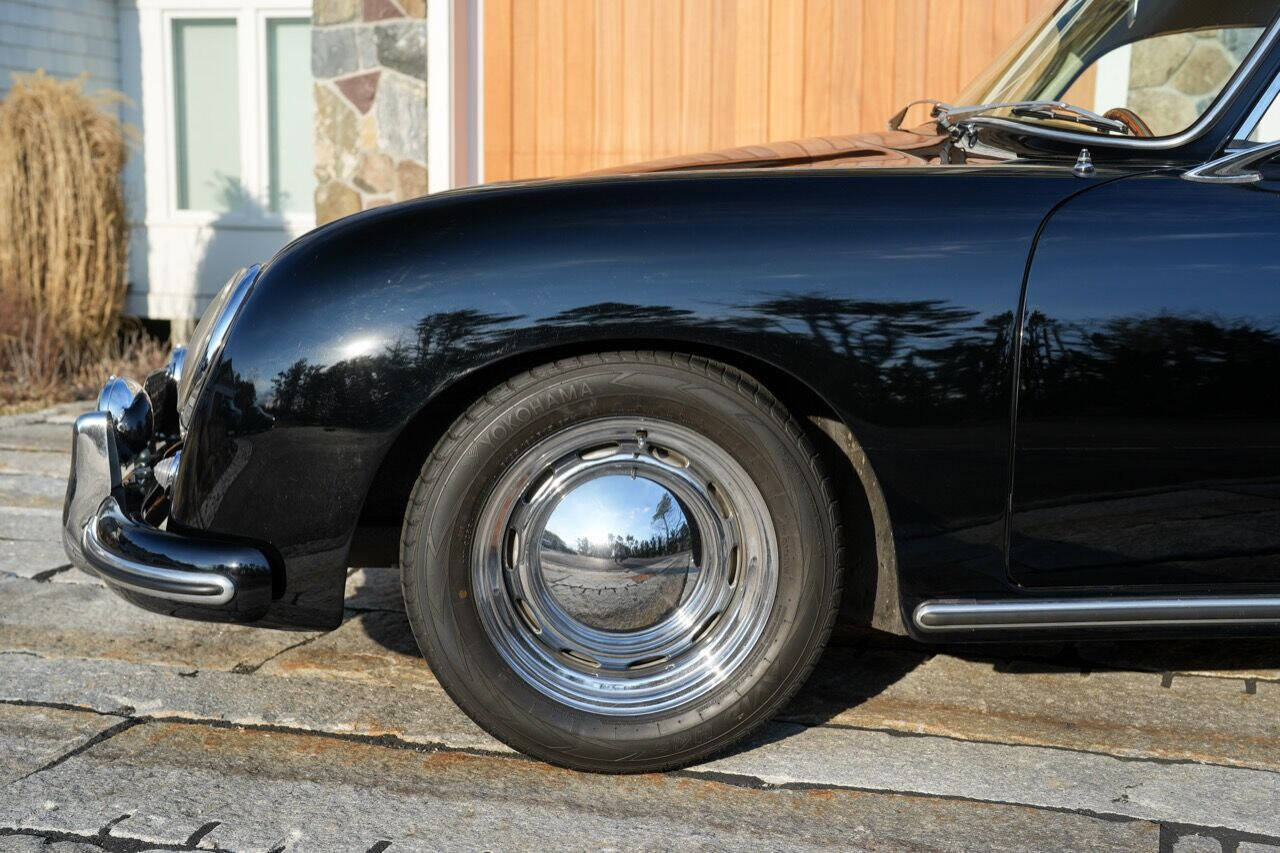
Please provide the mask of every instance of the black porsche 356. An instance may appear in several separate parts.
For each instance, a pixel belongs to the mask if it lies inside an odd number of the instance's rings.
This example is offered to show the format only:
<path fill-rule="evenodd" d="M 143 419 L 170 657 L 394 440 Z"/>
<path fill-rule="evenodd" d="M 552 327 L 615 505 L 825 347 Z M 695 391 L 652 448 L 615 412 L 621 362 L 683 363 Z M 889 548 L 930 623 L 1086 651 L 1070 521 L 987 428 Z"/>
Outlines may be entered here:
<path fill-rule="evenodd" d="M 142 385 L 114 377 L 75 426 L 64 540 L 72 559 L 137 604 L 176 615 L 298 627 L 338 623 L 347 566 L 399 564 L 411 627 L 438 680 L 478 724 L 516 748 L 568 767 L 619 772 L 675 767 L 724 749 L 764 722 L 805 681 L 837 618 L 928 641 L 1236 634 L 1280 627 L 1280 162 L 1280 31 L 1276 3 L 1257 0 L 1066 0 L 953 103 L 930 102 L 925 126 L 882 133 L 766 145 L 666 161 L 578 179 L 484 186 L 364 212 L 322 227 L 234 276 L 206 311 L 187 349 Z"/>

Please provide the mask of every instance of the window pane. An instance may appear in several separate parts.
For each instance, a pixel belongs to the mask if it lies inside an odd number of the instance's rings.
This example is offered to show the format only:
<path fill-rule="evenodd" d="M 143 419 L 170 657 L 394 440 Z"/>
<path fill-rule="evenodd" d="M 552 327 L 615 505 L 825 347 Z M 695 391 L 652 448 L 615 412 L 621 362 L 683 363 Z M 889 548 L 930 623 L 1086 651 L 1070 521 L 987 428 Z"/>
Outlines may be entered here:
<path fill-rule="evenodd" d="M 173 22 L 174 86 L 176 129 L 178 207 L 182 209 L 225 211 L 236 207 L 241 197 L 237 71 L 236 25 L 234 20 L 184 19 Z"/>
<path fill-rule="evenodd" d="M 1136 113 L 1157 136 L 1172 135 L 1192 125 L 1212 104 L 1246 57 L 1263 32 L 1259 26 L 1205 29 L 1159 35 L 1113 50 L 1097 62 L 1095 106 L 1104 109 L 1123 107 Z"/>
<path fill-rule="evenodd" d="M 1271 102 L 1266 111 L 1257 124 L 1248 135 L 1248 141 L 1262 143 L 1280 140 L 1280 96 Z"/>
<path fill-rule="evenodd" d="M 273 211 L 307 213 L 312 212 L 315 183 L 313 167 L 312 99 L 310 69 L 310 22 L 305 19 L 274 19 L 268 22 L 268 58 L 270 201 Z"/>

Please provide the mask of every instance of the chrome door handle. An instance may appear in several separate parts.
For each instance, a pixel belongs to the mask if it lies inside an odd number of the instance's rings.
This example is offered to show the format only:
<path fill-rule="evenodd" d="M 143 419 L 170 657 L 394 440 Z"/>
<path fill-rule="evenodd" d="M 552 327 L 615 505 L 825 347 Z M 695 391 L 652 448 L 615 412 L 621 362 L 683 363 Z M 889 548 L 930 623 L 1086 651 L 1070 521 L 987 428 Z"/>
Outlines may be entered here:
<path fill-rule="evenodd" d="M 1240 184 L 1256 182 L 1262 179 L 1261 173 L 1250 167 L 1276 154 L 1280 154 L 1280 139 L 1230 153 L 1195 167 L 1182 174 L 1183 179 L 1195 182 L 1231 184 Z"/>

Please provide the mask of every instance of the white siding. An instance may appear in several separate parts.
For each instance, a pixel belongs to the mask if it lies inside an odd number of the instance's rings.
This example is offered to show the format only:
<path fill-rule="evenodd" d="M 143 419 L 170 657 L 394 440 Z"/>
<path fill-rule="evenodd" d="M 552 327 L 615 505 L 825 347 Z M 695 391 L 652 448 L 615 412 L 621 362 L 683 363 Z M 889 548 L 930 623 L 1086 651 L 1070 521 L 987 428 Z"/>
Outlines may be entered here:
<path fill-rule="evenodd" d="M 73 77 L 83 72 L 89 72 L 89 89 L 107 88 L 116 90 L 120 89 L 119 40 L 116 0 L 0 0 L 0 97 L 10 89 L 12 73 L 28 73 L 40 68 L 57 77 Z"/>

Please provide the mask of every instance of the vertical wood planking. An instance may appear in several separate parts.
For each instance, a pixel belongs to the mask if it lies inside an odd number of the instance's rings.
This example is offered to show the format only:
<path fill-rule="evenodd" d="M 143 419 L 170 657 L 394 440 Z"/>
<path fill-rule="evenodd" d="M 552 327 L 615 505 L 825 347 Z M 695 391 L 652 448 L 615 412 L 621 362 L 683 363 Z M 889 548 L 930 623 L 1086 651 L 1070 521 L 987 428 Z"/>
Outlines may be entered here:
<path fill-rule="evenodd" d="M 564 154 L 563 173 L 572 174 L 592 168 L 595 125 L 595 54 L 596 0 L 567 0 L 565 23 L 565 85 Z"/>
<path fill-rule="evenodd" d="M 650 157 L 664 157 L 686 150 L 681 135 L 681 111 L 683 84 L 681 53 L 682 0 L 652 0 L 653 17 L 652 72 L 652 115 L 653 127 L 650 136 Z"/>
<path fill-rule="evenodd" d="M 860 43 L 862 36 L 862 25 L 864 0 L 835 0 L 832 17 L 832 58 L 831 63 L 830 118 L 831 130 L 836 133 L 850 133 L 864 127 L 862 116 L 862 72 Z M 873 4 L 879 0 L 870 0 Z"/>
<path fill-rule="evenodd" d="M 600 0 L 597 10 L 594 52 L 595 60 L 595 145 L 592 154 L 593 168 L 605 167 L 623 162 L 622 144 L 623 118 L 623 13 L 622 0 Z"/>
<path fill-rule="evenodd" d="M 653 95 L 652 57 L 653 53 L 653 16 L 648 4 L 628 2 L 623 6 L 622 39 L 622 162 L 632 162 L 650 156 L 651 146 Z"/>
<path fill-rule="evenodd" d="M 920 97 L 954 98 L 1026 25 L 1058 0 L 486 0 L 484 7 L 485 176 L 488 181 L 575 173 L 628 162 L 773 140 L 883 129 L 884 120 L 909 100 Z M 907 119 L 908 127 L 923 120 L 925 108 L 917 108 Z"/>
<path fill-rule="evenodd" d="M 565 59 L 565 3 L 561 0 L 537 0 L 537 29 L 536 46 L 538 57 L 536 78 L 537 98 L 535 126 L 536 130 L 535 168 L 539 174 L 563 174 L 565 170 Z"/>
<path fill-rule="evenodd" d="M 737 41 L 737 0 L 713 0 L 711 27 L 711 81 L 710 146 L 715 149 L 729 147 L 735 144 L 736 109 L 736 80 L 737 70 L 735 52 Z"/>
<path fill-rule="evenodd" d="M 711 133 L 712 19 L 712 8 L 708 0 L 683 0 L 682 23 L 679 33 L 683 74 L 681 110 L 681 143 L 699 151 L 710 148 Z"/>
<path fill-rule="evenodd" d="M 957 81 L 953 88 L 952 97 L 978 75 L 1004 45 L 997 45 L 994 39 L 994 10 L 991 0 L 963 0 L 961 7 L 959 71 Z"/>
<path fill-rule="evenodd" d="M 511 157 L 512 179 L 538 175 L 535 159 L 536 149 L 537 59 L 537 7 L 529 0 L 519 0 L 512 5 L 512 62 Z"/>
<path fill-rule="evenodd" d="M 928 13 L 928 0 L 898 0 L 893 4 L 895 8 L 894 69 L 893 100 L 890 113 L 912 100 L 927 96 L 925 77 L 929 18 Z"/>
<path fill-rule="evenodd" d="M 927 15 L 927 38 L 923 92 L 925 96 L 948 100 L 953 96 L 959 84 L 961 16 L 961 4 L 956 0 L 928 0 Z"/>
<path fill-rule="evenodd" d="M 511 156 L 512 152 L 512 0 L 485 0 L 484 42 L 485 62 L 483 115 L 485 139 L 484 150 L 484 172 L 486 180 L 497 181 L 510 179 L 512 172 Z"/>
<path fill-rule="evenodd" d="M 834 11 L 834 0 L 807 0 L 804 23 L 802 120 L 802 133 L 805 137 L 830 133 L 832 122 L 830 93 L 832 88 L 832 56 L 833 46 L 832 31 Z"/>
<path fill-rule="evenodd" d="M 882 130 L 885 122 L 901 105 L 897 103 L 894 90 L 894 64 L 896 4 L 877 0 L 871 0 L 863 5 L 863 28 L 860 46 L 862 54 L 862 109 L 859 129 Z"/>
<path fill-rule="evenodd" d="M 735 5 L 735 36 L 733 45 L 735 73 L 734 82 L 734 109 L 733 144 L 740 145 L 746 141 L 760 141 L 769 138 L 768 125 L 770 30 L 770 0 L 739 0 Z"/>
<path fill-rule="evenodd" d="M 769 87 L 768 110 L 768 139 L 787 139 L 802 136 L 803 116 L 804 26 L 806 4 L 797 0 L 772 0 L 770 12 Z"/>
<path fill-rule="evenodd" d="M 990 0 L 993 6 L 993 41 L 998 51 L 1011 42 L 1014 38 L 1025 26 L 1029 18 L 1028 5 L 1028 0 Z"/>

